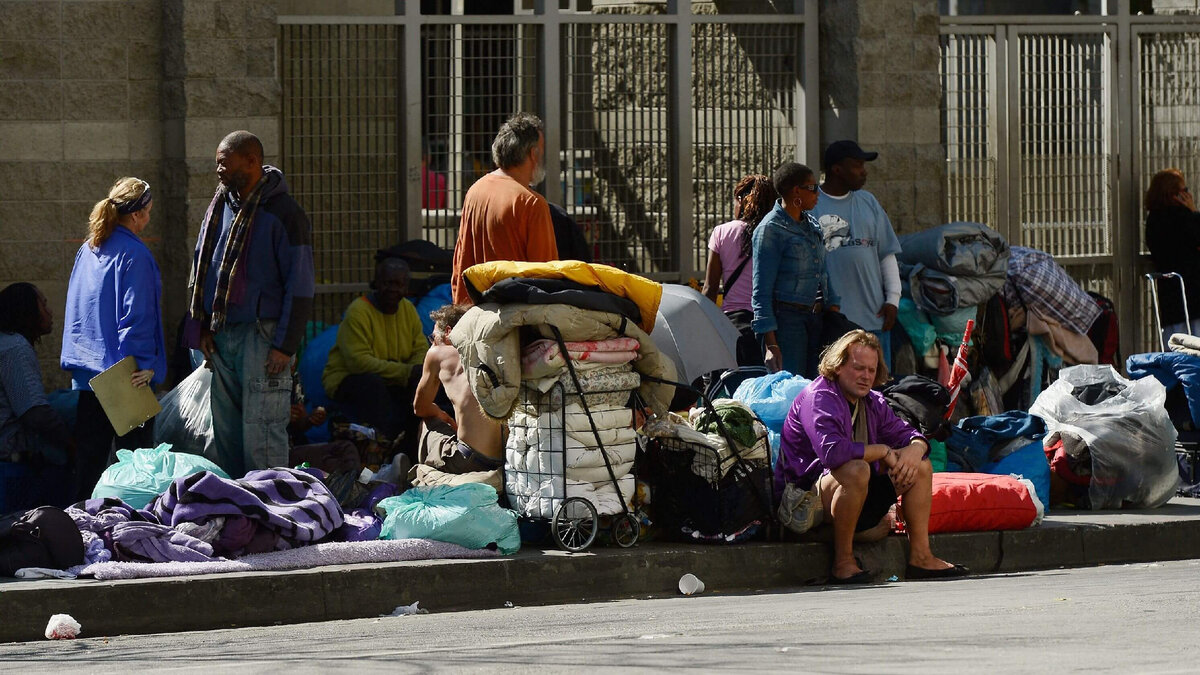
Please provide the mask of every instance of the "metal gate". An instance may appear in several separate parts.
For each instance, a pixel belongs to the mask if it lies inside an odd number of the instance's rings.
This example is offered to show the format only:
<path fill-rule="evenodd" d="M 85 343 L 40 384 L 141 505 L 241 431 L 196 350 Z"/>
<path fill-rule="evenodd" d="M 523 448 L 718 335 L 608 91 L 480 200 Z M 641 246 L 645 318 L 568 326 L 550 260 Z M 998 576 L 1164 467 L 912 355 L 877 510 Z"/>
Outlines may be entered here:
<path fill-rule="evenodd" d="M 950 219 L 985 222 L 1013 243 L 1047 251 L 1086 288 L 1112 298 L 1118 307 L 1124 353 L 1150 350 L 1155 344 L 1152 309 L 1142 274 L 1149 269 L 1142 242 L 1142 195 L 1154 171 L 1173 166 L 1194 174 L 1200 167 L 1200 92 L 1200 16 L 1133 16 L 1124 0 L 1116 16 L 986 17 L 942 17 L 943 124 L 947 161 L 947 212 Z"/>
<path fill-rule="evenodd" d="M 557 8 L 592 3 L 524 2 L 511 14 L 472 15 L 456 0 L 448 11 L 422 15 L 423 3 L 408 2 L 397 16 L 353 17 L 280 16 L 283 161 L 295 194 L 309 208 L 315 231 L 319 320 L 335 322 L 352 294 L 367 288 L 375 250 L 408 238 L 423 238 L 448 248 L 454 245 L 463 195 L 476 179 L 491 169 L 490 143 L 501 122 L 518 109 L 537 112 L 546 123 L 547 175 L 561 177 L 543 184 L 546 198 L 565 207 L 584 228 L 596 260 L 656 279 L 676 281 L 701 276 L 707 260 L 706 240 L 713 225 L 732 219 L 732 187 L 745 173 L 766 173 L 786 159 L 813 160 L 818 156 L 815 89 L 818 78 L 816 0 L 783 3 L 675 0 L 632 7 L 614 4 L 576 12 Z"/>

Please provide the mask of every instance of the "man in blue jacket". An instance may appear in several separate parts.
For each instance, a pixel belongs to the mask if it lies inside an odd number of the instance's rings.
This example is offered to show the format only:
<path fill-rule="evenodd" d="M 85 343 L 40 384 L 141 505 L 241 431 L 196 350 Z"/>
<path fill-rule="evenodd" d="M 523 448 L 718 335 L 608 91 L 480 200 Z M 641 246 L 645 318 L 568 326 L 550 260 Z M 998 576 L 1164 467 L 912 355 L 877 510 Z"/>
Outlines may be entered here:
<path fill-rule="evenodd" d="M 290 195 L 281 170 L 263 164 L 263 148 L 259 139 L 248 131 L 234 131 L 222 140 L 216 151 L 216 168 L 220 183 L 208 209 L 197 240 L 190 282 L 190 318 L 199 326 L 198 343 L 214 373 L 211 404 L 217 463 L 234 477 L 241 477 L 246 471 L 287 465 L 288 455 L 287 429 L 291 388 L 291 361 L 299 346 L 312 309 L 314 290 L 311 224 L 304 211 Z"/>

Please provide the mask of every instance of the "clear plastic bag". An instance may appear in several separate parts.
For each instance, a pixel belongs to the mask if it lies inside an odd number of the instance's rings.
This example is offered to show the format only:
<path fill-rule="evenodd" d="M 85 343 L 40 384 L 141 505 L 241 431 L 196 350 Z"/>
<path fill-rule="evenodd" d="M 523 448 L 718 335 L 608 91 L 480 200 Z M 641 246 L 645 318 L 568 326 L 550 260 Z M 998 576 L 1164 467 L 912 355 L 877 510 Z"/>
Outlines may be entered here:
<path fill-rule="evenodd" d="M 201 366 L 160 399 L 162 410 L 156 417 L 154 428 L 155 444 L 168 443 L 177 451 L 203 456 L 210 459 L 216 458 L 212 451 L 213 437 L 211 410 L 209 399 L 212 379 L 212 371 Z"/>
<path fill-rule="evenodd" d="M 1057 381 L 1040 394 L 1029 412 L 1045 420 L 1049 437 L 1067 433 L 1082 439 L 1090 451 L 1092 475 L 1088 495 L 1092 509 L 1129 507 L 1138 508 L 1155 508 L 1165 503 L 1174 495 L 1179 478 L 1174 449 L 1177 433 L 1165 410 L 1166 388 L 1153 377 L 1132 381 L 1119 375 L 1110 365 L 1079 365 L 1062 370 Z"/>

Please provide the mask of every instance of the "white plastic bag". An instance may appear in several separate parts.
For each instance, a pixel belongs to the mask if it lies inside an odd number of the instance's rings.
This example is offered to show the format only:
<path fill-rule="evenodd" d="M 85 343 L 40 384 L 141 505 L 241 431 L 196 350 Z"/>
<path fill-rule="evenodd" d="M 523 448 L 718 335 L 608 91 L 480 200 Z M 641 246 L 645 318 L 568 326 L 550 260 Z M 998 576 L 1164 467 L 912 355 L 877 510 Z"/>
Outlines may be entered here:
<path fill-rule="evenodd" d="M 81 625 L 69 615 L 65 614 L 55 614 L 50 617 L 48 624 L 45 630 L 44 634 L 47 639 L 72 639 L 76 638 L 81 630 Z"/>
<path fill-rule="evenodd" d="M 175 451 L 200 455 L 212 460 L 213 429 L 209 399 L 213 372 L 205 367 L 199 367 L 160 400 L 162 410 L 155 419 L 154 438 L 156 444 L 170 443 Z"/>
<path fill-rule="evenodd" d="M 1091 509 L 1119 508 L 1123 506 L 1138 508 L 1155 508 L 1165 503 L 1174 495 L 1179 478 L 1174 449 L 1177 433 L 1165 410 L 1166 388 L 1152 376 L 1132 381 L 1121 376 L 1109 365 L 1078 365 L 1062 370 L 1057 381 L 1039 395 L 1029 412 L 1042 418 L 1047 425 L 1048 437 L 1067 432 L 1083 440 L 1091 455 L 1092 478 L 1088 489 Z M 1079 398 L 1102 391 L 1106 397 L 1090 405 Z"/>

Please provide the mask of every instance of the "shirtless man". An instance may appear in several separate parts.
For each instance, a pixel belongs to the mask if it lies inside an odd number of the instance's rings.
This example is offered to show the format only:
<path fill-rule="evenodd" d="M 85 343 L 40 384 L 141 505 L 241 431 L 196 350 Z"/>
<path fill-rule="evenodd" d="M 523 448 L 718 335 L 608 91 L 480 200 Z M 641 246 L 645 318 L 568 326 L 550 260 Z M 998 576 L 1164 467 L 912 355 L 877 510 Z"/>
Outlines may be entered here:
<path fill-rule="evenodd" d="M 454 480 L 445 476 L 491 472 L 504 467 L 503 426 L 486 417 L 482 412 L 469 384 L 457 350 L 451 343 L 451 330 L 468 309 L 469 305 L 447 305 L 429 314 L 435 322 L 432 346 L 425 356 L 422 374 L 413 403 L 414 413 L 423 420 L 418 449 L 418 466 L 414 468 L 414 485 L 442 484 L 450 482 L 470 482 L 468 478 L 475 478 L 477 482 L 487 482 L 500 490 L 502 485 L 498 472 L 491 474 L 497 478 L 484 480 L 482 476 L 463 476 L 463 480 Z M 455 409 L 453 418 L 434 402 L 441 386 Z M 431 472 L 421 466 L 434 468 L 437 472 Z"/>

